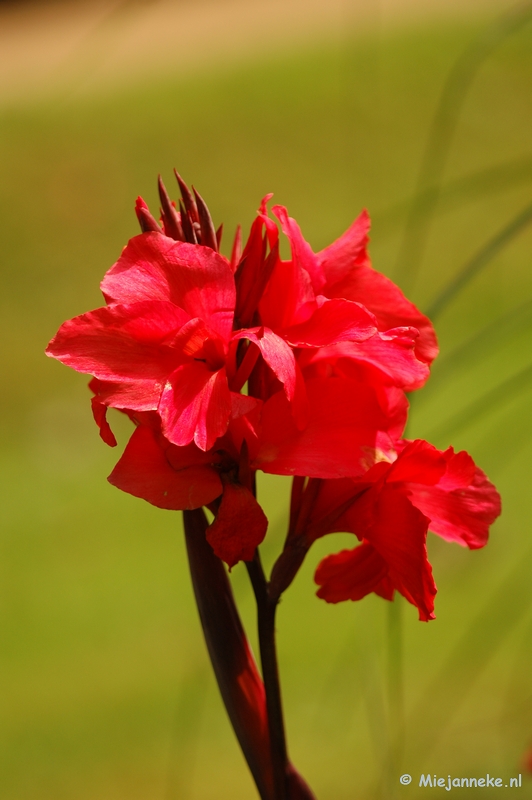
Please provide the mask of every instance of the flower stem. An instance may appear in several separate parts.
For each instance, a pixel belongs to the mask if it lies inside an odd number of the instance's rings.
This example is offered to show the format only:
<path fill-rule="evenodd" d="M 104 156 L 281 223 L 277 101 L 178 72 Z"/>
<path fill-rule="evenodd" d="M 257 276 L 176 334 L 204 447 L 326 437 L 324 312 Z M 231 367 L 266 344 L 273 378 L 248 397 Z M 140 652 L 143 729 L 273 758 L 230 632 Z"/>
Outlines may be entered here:
<path fill-rule="evenodd" d="M 269 755 L 269 739 L 266 701 L 264 688 L 243 629 L 223 563 L 214 554 L 205 537 L 208 522 L 202 509 L 183 512 L 186 543 L 193 586 L 206 643 L 222 698 L 239 743 L 255 781 L 261 800 L 278 800 L 274 792 L 271 759 Z"/>
<path fill-rule="evenodd" d="M 267 582 L 257 550 L 253 561 L 246 564 L 257 602 L 258 632 L 262 671 L 266 695 L 266 702 L 268 715 L 271 758 L 273 769 L 275 793 L 275 800 L 288 800 L 288 760 L 277 658 L 275 638 L 275 621 L 278 599 L 273 599 L 269 596 Z"/>

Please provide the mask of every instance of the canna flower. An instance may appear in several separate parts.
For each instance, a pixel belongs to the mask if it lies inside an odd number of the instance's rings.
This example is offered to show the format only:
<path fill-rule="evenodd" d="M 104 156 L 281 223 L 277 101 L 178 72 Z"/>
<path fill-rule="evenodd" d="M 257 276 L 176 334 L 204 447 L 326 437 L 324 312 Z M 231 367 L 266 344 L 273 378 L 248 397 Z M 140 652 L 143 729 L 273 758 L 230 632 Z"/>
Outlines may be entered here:
<path fill-rule="evenodd" d="M 273 210 L 290 242 L 292 254 L 291 260 L 276 263 L 259 305 L 260 316 L 263 322 L 276 330 L 283 330 L 286 338 L 295 344 L 310 337 L 315 343 L 318 330 L 316 309 L 323 306 L 322 315 L 329 314 L 329 324 L 338 324 L 337 315 L 351 303 L 355 303 L 370 313 L 374 328 L 373 335 L 362 340 L 347 337 L 319 341 L 320 349 L 305 351 L 300 360 L 300 366 L 319 360 L 327 363 L 341 358 L 372 365 L 382 373 L 383 379 L 406 391 L 420 388 L 428 378 L 430 363 L 437 353 L 436 339 L 431 323 L 409 302 L 389 279 L 371 269 L 365 249 L 369 219 L 364 212 L 344 236 L 317 256 L 302 236 L 299 227 L 283 206 L 274 206 Z M 351 276 L 350 282 L 338 280 L 344 274 Z"/>
<path fill-rule="evenodd" d="M 401 443 L 409 406 L 404 392 L 422 386 L 438 349 L 432 325 L 390 281 L 372 270 L 366 251 L 369 220 L 365 211 L 339 240 L 315 255 L 296 224 L 281 205 L 273 208 L 293 252 L 288 262 L 279 258 L 279 229 L 266 210 L 271 195 L 264 197 L 244 248 L 237 233 L 230 260 L 219 253 L 220 229 L 216 232 L 203 199 L 177 176 L 182 196 L 178 212 L 159 181 L 162 228 L 139 198 L 136 210 L 143 233 L 133 238 L 100 284 L 107 305 L 64 323 L 49 345 L 46 353 L 92 377 L 93 413 L 103 439 L 111 446 L 117 444 L 105 415 L 110 406 L 129 414 L 137 428 L 109 479 L 115 486 L 162 508 L 188 510 L 209 507 L 215 516 L 206 536 L 217 555 L 231 567 L 240 560 L 250 560 L 267 531 L 267 519 L 252 493 L 256 470 L 293 476 L 319 488 L 304 526 L 300 519 L 275 569 L 273 584 L 284 588 L 313 540 L 334 530 L 352 531 L 361 541 L 361 546 L 323 561 L 318 570 L 319 595 L 332 602 L 376 591 L 389 599 L 397 589 L 418 607 L 423 618 L 431 618 L 435 588 L 426 554 L 427 529 L 471 547 L 483 546 L 489 524 L 498 513 L 496 492 L 466 454 L 442 454 L 426 443 Z"/>
<path fill-rule="evenodd" d="M 102 406 L 141 412 L 157 411 L 165 438 L 179 447 L 194 443 L 205 452 L 226 432 L 231 418 L 242 406 L 241 390 L 257 364 L 267 378 L 255 394 L 262 400 L 282 387 L 299 428 L 305 427 L 306 404 L 304 386 L 294 350 L 304 348 L 311 350 L 344 342 L 362 343 L 376 334 L 374 316 L 358 302 L 342 298 L 315 297 L 310 287 L 304 299 L 299 296 L 289 324 L 284 324 L 295 301 L 290 291 L 278 299 L 281 319 L 271 318 L 272 327 L 256 313 L 264 288 L 279 263 L 277 252 L 278 229 L 266 218 L 264 201 L 241 259 L 229 260 L 219 254 L 212 224 L 205 223 L 206 208 L 196 192 L 195 214 L 200 221 L 184 223 L 186 210 L 172 214 L 162 187 L 164 231 L 159 228 L 140 199 L 136 208 L 144 232 L 130 241 L 114 266 L 107 273 L 100 285 L 107 305 L 64 323 L 47 348 L 47 354 L 76 369 L 94 376 L 99 382 L 99 395 L 93 406 L 101 423 Z M 180 235 L 186 228 L 193 242 L 172 238 L 165 233 Z M 203 238 L 209 245 L 195 243 L 200 231 L 206 231 Z M 263 258 L 266 239 L 272 248 L 267 259 Z M 254 325 L 240 329 L 241 317 Z M 187 205 L 191 207 L 191 195 L 182 189 Z M 246 401 L 249 410 L 257 403 L 250 396 Z M 259 254 L 256 243 L 260 239 L 264 243 Z M 261 239 L 261 228 L 265 226 L 268 234 Z"/>
<path fill-rule="evenodd" d="M 281 594 L 290 584 L 314 541 L 332 532 L 352 532 L 358 546 L 324 558 L 316 570 L 317 595 L 330 603 L 360 599 L 372 591 L 391 601 L 397 591 L 416 607 L 422 620 L 433 619 L 436 589 L 425 545 L 428 531 L 472 549 L 486 545 L 489 526 L 500 513 L 500 499 L 494 487 L 466 452 L 441 451 L 426 442 L 402 440 L 409 410 L 406 394 L 423 386 L 438 349 L 433 326 L 389 279 L 372 270 L 367 251 L 369 219 L 365 211 L 335 243 L 315 254 L 283 206 L 272 209 L 291 246 L 291 259 L 279 258 L 279 224 L 268 215 L 269 194 L 263 199 L 244 246 L 238 228 L 229 259 L 219 252 L 222 228 L 216 230 L 204 200 L 176 174 L 182 197 L 177 208 L 159 178 L 160 223 L 140 197 L 135 209 L 142 233 L 130 240 L 100 284 L 106 305 L 65 322 L 48 345 L 47 354 L 91 377 L 92 411 L 102 439 L 111 446 L 118 444 L 106 416 L 110 407 L 128 415 L 136 428 L 108 480 L 118 488 L 163 509 L 182 510 L 192 582 L 207 645 L 224 703 L 262 799 L 315 800 L 312 792 L 290 762 L 286 746 L 274 644 L 275 610 Z M 285 546 L 267 582 L 258 553 L 269 523 L 255 495 L 256 471 L 293 477 L 289 530 Z M 257 603 L 262 669 L 261 679 L 241 625 L 222 560 L 229 567 L 246 560 Z M 203 508 L 212 514 L 210 525 Z"/>
<path fill-rule="evenodd" d="M 102 282 L 102 290 L 109 305 L 65 322 L 47 348 L 47 353 L 79 371 L 93 375 L 102 383 L 99 398 L 100 405 L 142 412 L 158 411 L 167 439 L 179 445 L 186 445 L 193 441 L 204 451 L 226 430 L 232 407 L 232 397 L 225 368 L 231 332 L 235 293 L 231 269 L 227 260 L 209 248 L 175 241 L 155 232 L 147 232 L 132 239 Z"/>
<path fill-rule="evenodd" d="M 434 598 L 436 590 L 426 548 L 426 537 L 429 530 L 445 539 L 473 549 L 483 547 L 487 543 L 489 527 L 500 513 L 500 498 L 495 488 L 466 452 L 440 451 L 426 441 L 400 442 L 393 462 L 384 457 L 360 477 L 310 482 L 304 490 L 300 480 L 294 486 L 291 528 L 285 550 L 274 569 L 271 582 L 282 592 L 313 541 L 331 532 L 353 532 L 361 543 L 356 548 L 325 557 L 317 568 L 315 578 L 319 586 L 318 596 L 332 603 L 348 600 L 358 600 L 372 592 L 392 601 L 395 590 L 418 608 L 421 621 L 434 618 Z"/>
<path fill-rule="evenodd" d="M 231 567 L 241 560 L 250 560 L 267 532 L 268 520 L 251 490 L 251 476 L 245 438 L 237 448 L 238 434 L 238 423 L 231 423 L 228 433 L 217 441 L 214 448 L 204 452 L 194 443 L 177 447 L 162 435 L 157 415 L 152 412 L 136 419 L 137 425 L 121 457 L 108 479 L 110 483 L 123 491 L 143 499 L 160 508 L 174 510 L 194 510 L 206 505 L 216 516 L 207 530 L 207 539 L 215 554 Z"/>
<path fill-rule="evenodd" d="M 273 209 L 280 221 L 282 229 L 290 241 L 293 261 L 306 271 L 309 277 L 315 292 L 329 298 L 346 298 L 361 303 L 375 316 L 379 332 L 399 328 L 414 327 L 416 339 L 414 348 L 417 358 L 429 365 L 438 353 L 437 340 L 431 321 L 406 299 L 400 289 L 388 278 L 372 269 L 367 250 L 370 221 L 367 212 L 363 211 L 346 232 L 336 241 L 318 253 L 314 253 L 303 237 L 297 222 L 288 216 L 287 210 L 280 205 Z"/>
<path fill-rule="evenodd" d="M 217 555 L 231 565 L 250 558 L 266 533 L 267 521 L 251 490 L 255 470 L 328 479 L 364 474 L 375 453 L 393 453 L 393 443 L 403 433 L 408 406 L 403 389 L 422 385 L 429 368 L 414 352 L 418 333 L 413 327 L 403 325 L 383 332 L 382 322 L 355 297 L 326 296 L 327 275 L 340 273 L 327 267 L 333 256 L 346 268 L 349 260 L 366 271 L 365 238 L 359 236 L 360 221 L 324 256 L 315 256 L 302 238 L 298 226 L 281 206 L 273 208 L 292 247 L 292 261 L 281 261 L 278 250 L 279 229 L 266 210 L 271 195 L 264 197 L 243 250 L 237 233 L 230 260 L 218 253 L 221 230 L 215 231 L 208 209 L 197 191 L 192 193 L 176 172 L 182 196 L 178 212 L 159 179 L 162 228 L 139 197 L 136 212 L 143 232 L 128 243 L 117 263 L 106 273 L 101 286 L 107 305 L 64 323 L 49 345 L 46 353 L 91 376 L 92 410 L 103 440 L 114 447 L 116 440 L 106 419 L 108 406 L 126 412 L 138 426 L 109 480 L 120 488 L 163 508 L 191 510 L 208 505 L 216 516 L 207 536 Z M 406 321 L 423 318 L 407 303 Z M 247 381 L 248 394 L 241 393 Z"/>
<path fill-rule="evenodd" d="M 310 474 L 328 478 L 364 472 L 367 454 L 379 446 L 391 448 L 392 439 L 387 429 L 403 425 L 406 418 L 406 403 L 399 405 L 394 414 L 379 404 L 375 391 L 361 381 L 313 379 L 305 384 L 310 409 L 304 430 L 297 429 L 285 392 L 279 391 L 263 404 L 259 400 L 251 412 L 246 411 L 244 396 L 242 413 L 231 418 L 226 434 L 218 439 L 209 450 L 203 451 L 193 442 L 185 446 L 177 446 L 165 438 L 156 412 L 128 412 L 137 427 L 108 480 L 116 487 L 161 508 L 176 510 L 192 510 L 207 505 L 216 516 L 208 531 L 207 537 L 216 554 L 231 566 L 242 560 L 250 560 L 266 534 L 267 520 L 250 490 L 256 470 L 278 474 Z M 104 439 L 109 430 L 103 405 L 99 413 Z M 90 383 L 94 391 L 98 391 L 98 381 Z"/>

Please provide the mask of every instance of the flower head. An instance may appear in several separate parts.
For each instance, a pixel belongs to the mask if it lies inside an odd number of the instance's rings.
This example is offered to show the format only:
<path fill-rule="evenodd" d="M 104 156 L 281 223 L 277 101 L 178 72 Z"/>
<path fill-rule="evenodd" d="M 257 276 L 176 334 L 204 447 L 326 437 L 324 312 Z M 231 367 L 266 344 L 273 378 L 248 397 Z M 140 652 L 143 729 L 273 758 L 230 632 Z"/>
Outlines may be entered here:
<path fill-rule="evenodd" d="M 452 447 L 443 452 L 421 440 L 399 442 L 392 460 L 385 456 L 358 477 L 317 481 L 298 489 L 293 496 L 292 523 L 285 550 L 274 569 L 272 580 L 283 587 L 292 576 L 292 561 L 298 561 L 316 539 L 333 532 L 351 532 L 361 541 L 354 549 L 327 556 L 317 567 L 315 579 L 319 586 L 318 596 L 333 603 L 345 600 L 357 600 L 373 592 L 391 601 L 396 590 L 419 609 L 420 620 L 433 619 L 436 588 L 427 554 L 426 540 L 428 529 L 444 538 L 475 550 L 487 543 L 489 527 L 500 513 L 500 498 L 495 488 L 465 451 L 455 453 Z"/>
<path fill-rule="evenodd" d="M 206 535 L 216 554 L 231 566 L 240 560 L 250 560 L 265 535 L 268 521 L 254 496 L 255 471 L 295 476 L 291 527 L 285 548 L 272 574 L 273 592 L 286 588 L 313 540 L 339 529 L 355 534 L 361 543 L 354 550 L 327 557 L 317 569 L 318 595 L 331 602 L 362 597 L 372 590 L 391 600 L 396 589 L 417 606 L 422 619 L 432 618 L 435 587 L 426 551 L 427 529 L 472 548 L 482 546 L 499 509 L 497 492 L 466 453 L 441 452 L 424 442 L 402 441 L 409 406 L 405 392 L 422 387 L 438 349 L 432 325 L 389 279 L 373 270 L 367 252 L 369 218 L 364 211 L 343 236 L 323 250 L 315 254 L 284 206 L 272 209 L 291 246 L 291 258 L 283 261 L 279 254 L 279 226 L 268 214 L 269 194 L 263 199 L 244 246 L 238 229 L 230 259 L 220 254 L 221 227 L 216 230 L 204 200 L 176 174 L 182 196 L 178 208 L 172 203 L 160 178 L 161 223 L 156 220 L 140 197 L 135 210 L 143 233 L 131 239 L 100 285 L 107 305 L 64 323 L 47 348 L 47 354 L 91 376 L 93 413 L 103 439 L 112 446 L 117 443 L 105 416 L 109 406 L 125 412 L 137 427 L 109 480 L 115 485 L 162 508 L 192 510 L 206 505 L 215 515 Z"/>

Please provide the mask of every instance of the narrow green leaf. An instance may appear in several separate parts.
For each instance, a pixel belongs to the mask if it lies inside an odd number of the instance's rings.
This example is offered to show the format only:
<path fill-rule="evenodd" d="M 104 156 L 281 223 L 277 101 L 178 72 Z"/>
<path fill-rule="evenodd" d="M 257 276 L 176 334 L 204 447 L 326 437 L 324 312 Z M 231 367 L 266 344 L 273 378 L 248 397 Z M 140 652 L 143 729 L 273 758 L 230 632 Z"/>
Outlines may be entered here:
<path fill-rule="evenodd" d="M 532 325 L 532 299 L 501 315 L 481 329 L 454 350 L 438 359 L 436 369 L 423 393 L 421 393 L 421 398 L 425 397 L 433 389 L 439 387 L 442 380 L 447 379 L 448 374 L 462 367 L 470 365 L 478 357 L 485 357 L 486 350 L 496 350 L 520 334 Z"/>
<path fill-rule="evenodd" d="M 447 183 L 441 187 L 438 205 L 438 212 L 450 210 L 455 211 L 467 203 L 487 196 L 520 184 L 526 184 L 532 181 L 532 156 L 526 156 L 512 159 L 480 170 L 473 171 Z M 413 202 L 419 202 L 424 208 L 426 201 L 426 193 L 421 195 L 410 197 L 372 214 L 372 218 L 374 225 L 379 227 L 379 234 L 381 238 L 388 230 L 401 224 L 403 218 L 407 213 Z"/>
<path fill-rule="evenodd" d="M 455 63 L 449 74 L 441 93 L 437 109 L 433 117 L 412 203 L 408 217 L 396 267 L 394 278 L 407 294 L 411 293 L 417 277 L 423 256 L 430 226 L 440 197 L 442 177 L 458 122 L 469 90 L 478 72 L 492 52 L 509 36 L 517 32 L 532 19 L 532 2 L 520 3 L 504 13 L 475 39 Z"/>
<path fill-rule="evenodd" d="M 463 288 L 508 244 L 532 221 L 532 203 L 522 211 L 506 226 L 491 239 L 461 268 L 456 276 L 436 298 L 425 312 L 433 320 L 437 317 Z"/>
<path fill-rule="evenodd" d="M 429 432 L 429 439 L 434 440 L 446 439 L 473 422 L 486 415 L 495 407 L 511 401 L 522 391 L 527 389 L 532 379 L 532 365 L 529 365 L 518 373 L 510 377 L 459 412 L 449 420 Z"/>

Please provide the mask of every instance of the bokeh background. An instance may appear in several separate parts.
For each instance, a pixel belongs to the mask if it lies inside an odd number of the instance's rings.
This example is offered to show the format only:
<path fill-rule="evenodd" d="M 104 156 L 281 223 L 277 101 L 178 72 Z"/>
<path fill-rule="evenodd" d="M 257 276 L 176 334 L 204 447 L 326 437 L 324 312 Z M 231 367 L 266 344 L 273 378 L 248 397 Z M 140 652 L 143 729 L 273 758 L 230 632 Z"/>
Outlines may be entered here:
<path fill-rule="evenodd" d="M 367 800 L 422 797 L 418 774 L 523 777 L 519 797 L 532 797 L 523 760 L 532 743 L 532 512 L 531 473 L 532 229 L 518 219 L 532 200 L 532 8 L 505 0 L 168 0 L 80 3 L 1 3 L 0 7 L 1 437 L 1 648 L 0 797 L 4 800 L 243 800 L 256 796 L 210 673 L 188 577 L 179 514 L 161 511 L 114 489 L 105 480 L 128 436 L 127 424 L 113 417 L 121 442 L 114 452 L 101 443 L 91 417 L 86 379 L 44 357 L 43 349 L 62 321 L 101 304 L 98 282 L 137 228 L 132 206 L 139 193 L 157 210 L 156 178 L 159 171 L 171 189 L 174 165 L 206 198 L 216 223 L 224 221 L 226 251 L 238 221 L 247 226 L 266 191 L 288 207 L 315 250 L 334 240 L 365 206 L 373 218 L 371 251 L 375 267 L 398 280 L 424 311 L 468 263 L 479 268 L 436 317 L 442 352 L 427 388 L 414 399 L 409 434 L 467 449 L 502 491 L 504 512 L 486 549 L 472 553 L 430 537 L 429 552 L 439 590 L 436 622 L 420 624 L 415 609 L 401 602 L 395 616 L 379 597 L 330 607 L 314 597 L 313 571 L 320 556 L 351 542 L 340 535 L 319 543 L 283 600 L 278 619 L 280 658 L 291 755 L 321 800 Z M 288 489 L 282 478 L 259 483 L 271 521 L 263 557 L 270 564 L 282 544 Z M 253 604 L 245 570 L 239 565 L 230 576 L 253 642 Z M 404 723 L 400 713 L 397 627 L 402 628 Z M 390 740 L 399 731 L 401 763 L 390 768 Z M 497 236 L 516 220 L 515 231 L 497 248 Z M 415 777 L 409 788 L 398 785 L 402 771 Z"/>

